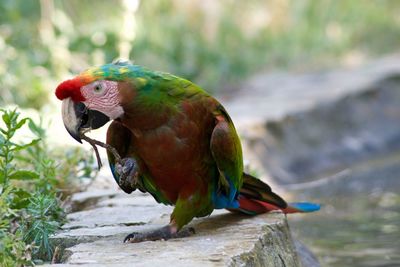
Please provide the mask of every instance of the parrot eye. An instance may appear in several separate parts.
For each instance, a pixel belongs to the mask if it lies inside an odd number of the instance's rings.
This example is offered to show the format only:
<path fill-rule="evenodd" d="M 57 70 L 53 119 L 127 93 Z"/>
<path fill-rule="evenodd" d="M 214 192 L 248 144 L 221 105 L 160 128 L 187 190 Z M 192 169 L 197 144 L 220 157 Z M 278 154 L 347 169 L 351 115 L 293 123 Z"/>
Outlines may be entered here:
<path fill-rule="evenodd" d="M 103 88 L 102 84 L 98 83 L 93 87 L 93 91 L 96 93 L 101 93 L 103 92 Z"/>

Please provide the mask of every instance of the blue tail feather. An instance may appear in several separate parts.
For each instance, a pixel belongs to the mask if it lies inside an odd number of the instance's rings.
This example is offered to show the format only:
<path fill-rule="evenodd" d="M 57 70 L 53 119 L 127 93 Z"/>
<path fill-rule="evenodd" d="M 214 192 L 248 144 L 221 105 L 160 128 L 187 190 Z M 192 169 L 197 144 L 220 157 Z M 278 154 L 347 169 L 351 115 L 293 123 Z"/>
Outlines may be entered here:
<path fill-rule="evenodd" d="M 298 202 L 294 203 L 289 203 L 289 206 L 303 212 L 312 212 L 320 210 L 320 206 L 321 207 L 319 204 L 307 202 Z"/>

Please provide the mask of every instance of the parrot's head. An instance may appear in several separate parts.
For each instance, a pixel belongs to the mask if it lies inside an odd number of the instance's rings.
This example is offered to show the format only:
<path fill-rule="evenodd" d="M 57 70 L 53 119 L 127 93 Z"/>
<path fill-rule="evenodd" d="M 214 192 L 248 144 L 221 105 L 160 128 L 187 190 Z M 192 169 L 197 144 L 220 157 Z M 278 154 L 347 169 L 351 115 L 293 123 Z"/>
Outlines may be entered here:
<path fill-rule="evenodd" d="M 129 68 L 135 67 L 126 63 L 114 63 L 88 69 L 72 79 L 67 80 L 59 84 L 55 93 L 58 99 L 62 100 L 62 116 L 65 127 L 71 136 L 79 142 L 81 142 L 81 132 L 85 130 L 96 129 L 101 127 L 106 124 L 109 120 L 117 119 L 123 116 L 124 112 L 121 102 L 120 86 L 125 79 L 127 74 L 132 72 Z"/>

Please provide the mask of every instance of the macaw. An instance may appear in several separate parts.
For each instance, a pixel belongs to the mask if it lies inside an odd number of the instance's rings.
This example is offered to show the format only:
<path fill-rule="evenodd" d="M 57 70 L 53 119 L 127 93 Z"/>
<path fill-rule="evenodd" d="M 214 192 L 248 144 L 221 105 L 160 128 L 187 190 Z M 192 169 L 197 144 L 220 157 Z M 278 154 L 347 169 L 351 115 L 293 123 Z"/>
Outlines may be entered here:
<path fill-rule="evenodd" d="M 113 154 L 108 152 L 109 165 L 114 178 L 124 192 L 129 193 L 137 189 L 151 194 L 157 202 L 175 206 L 170 218 L 170 223 L 160 229 L 143 233 L 132 233 L 125 238 L 124 242 L 137 242 L 182 237 L 194 234 L 194 229 L 183 227 L 195 217 L 209 216 L 216 209 L 226 209 L 251 215 L 255 215 L 273 210 L 281 210 L 285 213 L 298 212 L 311 212 L 319 209 L 319 205 L 311 203 L 293 203 L 289 205 L 264 182 L 244 172 L 241 144 L 233 122 L 225 109 L 217 100 L 195 84 L 185 79 L 166 73 L 154 71 L 126 62 L 118 61 L 113 63 L 87 69 L 74 78 L 64 81 L 57 86 L 55 93 L 58 99 L 62 100 L 62 116 L 66 129 L 73 138 L 81 142 L 81 132 L 101 127 L 111 120 L 107 133 L 106 142 L 117 150 L 123 160 L 117 161 Z"/>

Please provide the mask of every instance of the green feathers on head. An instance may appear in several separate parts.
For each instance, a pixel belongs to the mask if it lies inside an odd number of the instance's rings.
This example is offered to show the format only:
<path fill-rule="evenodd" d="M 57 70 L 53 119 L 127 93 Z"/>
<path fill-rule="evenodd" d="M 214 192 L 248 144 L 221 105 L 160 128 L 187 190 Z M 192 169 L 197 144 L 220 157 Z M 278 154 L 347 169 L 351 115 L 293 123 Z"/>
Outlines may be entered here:
<path fill-rule="evenodd" d="M 153 72 L 142 67 L 137 65 L 134 65 L 126 61 L 118 61 L 112 63 L 94 67 L 88 69 L 81 73 L 79 76 L 87 80 L 95 81 L 105 79 L 103 80 L 124 81 L 147 76 L 155 72 Z"/>
<path fill-rule="evenodd" d="M 138 65 L 134 65 L 127 61 L 116 61 L 112 63 L 90 68 L 80 74 L 79 77 L 87 83 L 88 83 L 98 80 L 110 80 L 120 82 L 131 82 L 138 93 L 137 99 L 152 105 L 157 105 L 160 101 L 165 103 L 166 102 L 172 105 L 176 104 L 182 96 L 184 98 L 191 95 L 202 94 L 206 94 L 201 88 L 187 80 L 168 73 L 153 71 Z"/>
<path fill-rule="evenodd" d="M 134 65 L 128 61 L 120 61 L 120 60 L 112 63 L 90 68 L 81 73 L 79 77 L 87 83 L 94 82 L 92 81 L 100 80 L 125 81 L 134 83 L 137 89 L 149 89 L 161 82 L 162 84 L 171 86 L 171 83 L 178 82 L 192 83 L 176 76 L 166 73 L 156 71 L 152 71 L 148 69 L 138 65 Z"/>

